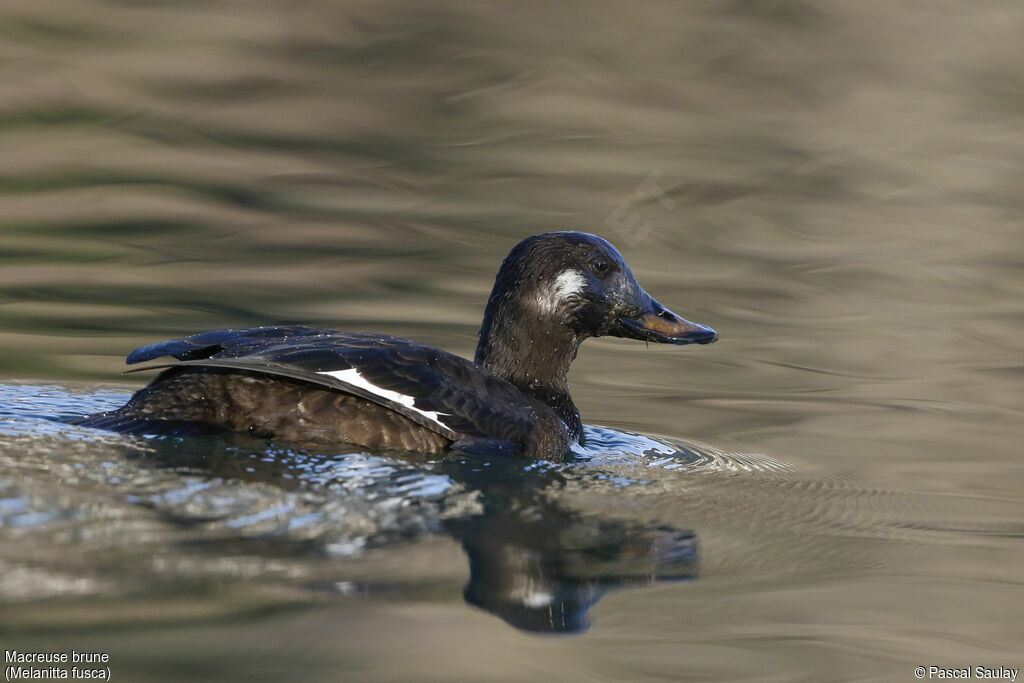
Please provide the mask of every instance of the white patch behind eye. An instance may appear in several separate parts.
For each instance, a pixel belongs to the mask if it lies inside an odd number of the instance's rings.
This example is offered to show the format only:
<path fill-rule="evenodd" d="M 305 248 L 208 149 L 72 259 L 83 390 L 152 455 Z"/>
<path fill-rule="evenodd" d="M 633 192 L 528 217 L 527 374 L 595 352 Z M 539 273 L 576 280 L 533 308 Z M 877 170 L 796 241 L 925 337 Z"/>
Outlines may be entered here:
<path fill-rule="evenodd" d="M 572 270 L 566 270 L 558 275 L 554 282 L 554 293 L 557 298 L 567 298 L 572 295 L 577 295 L 582 293 L 586 286 L 586 279 L 580 271 Z"/>
<path fill-rule="evenodd" d="M 373 384 L 364 377 L 355 369 L 347 369 L 343 370 L 317 372 L 317 374 L 328 375 L 336 378 L 353 386 L 361 388 L 376 396 L 389 400 L 407 407 L 446 429 L 451 429 L 439 421 L 439 417 L 442 413 L 435 411 L 428 411 L 417 408 L 414 404 L 414 397 L 402 394 L 398 392 L 382 388 Z"/>
<path fill-rule="evenodd" d="M 554 312 L 559 309 L 564 301 L 573 296 L 578 296 L 585 291 L 587 282 L 586 277 L 578 271 L 570 269 L 562 272 L 555 278 L 549 286 L 541 290 L 538 294 L 538 302 L 541 308 L 548 312 Z"/>

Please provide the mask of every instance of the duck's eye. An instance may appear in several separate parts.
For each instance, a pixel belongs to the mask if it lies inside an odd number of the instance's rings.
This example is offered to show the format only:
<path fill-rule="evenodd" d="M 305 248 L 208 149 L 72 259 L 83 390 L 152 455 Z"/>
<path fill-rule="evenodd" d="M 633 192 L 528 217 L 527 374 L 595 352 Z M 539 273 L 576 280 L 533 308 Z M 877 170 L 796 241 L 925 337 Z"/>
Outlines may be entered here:
<path fill-rule="evenodd" d="M 608 273 L 609 269 L 609 264 L 607 259 L 602 256 L 597 256 L 591 259 L 590 264 L 591 270 L 600 277 Z"/>

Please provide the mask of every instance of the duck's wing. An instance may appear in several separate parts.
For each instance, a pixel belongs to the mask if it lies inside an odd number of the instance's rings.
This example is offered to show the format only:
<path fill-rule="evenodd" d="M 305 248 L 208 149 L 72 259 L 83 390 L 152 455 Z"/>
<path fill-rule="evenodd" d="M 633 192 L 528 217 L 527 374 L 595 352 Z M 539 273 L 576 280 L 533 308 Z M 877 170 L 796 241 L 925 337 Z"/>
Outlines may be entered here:
<path fill-rule="evenodd" d="M 214 331 L 140 348 L 127 357 L 130 364 L 170 356 L 179 362 L 156 363 L 138 370 L 187 366 L 216 367 L 282 377 L 348 393 L 381 405 L 453 441 L 466 437 L 506 440 L 518 445 L 526 442 L 551 410 L 475 363 L 433 347 L 395 337 L 293 326 Z"/>
<path fill-rule="evenodd" d="M 126 359 L 126 364 L 130 365 L 152 360 L 162 357 L 172 357 L 182 361 L 187 360 L 210 358 L 215 355 L 230 356 L 238 356 L 274 346 L 292 343 L 302 343 L 317 338 L 328 337 L 341 334 L 333 330 L 303 326 L 269 326 L 253 328 L 217 330 L 200 333 L 183 338 L 161 342 L 141 347 L 131 352 Z"/>

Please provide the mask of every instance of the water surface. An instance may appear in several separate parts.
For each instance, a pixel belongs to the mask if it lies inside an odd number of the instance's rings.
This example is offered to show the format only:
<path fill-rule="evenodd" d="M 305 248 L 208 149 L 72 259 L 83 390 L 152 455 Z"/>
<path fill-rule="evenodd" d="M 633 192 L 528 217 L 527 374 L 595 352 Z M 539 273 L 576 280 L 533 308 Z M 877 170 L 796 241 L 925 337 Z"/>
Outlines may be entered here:
<path fill-rule="evenodd" d="M 1024 151 L 1024 12 L 1013 4 L 730 2 L 549 5 L 281 2 L 176 4 L 7 2 L 0 23 L 0 467 L 0 628 L 6 648 L 106 651 L 120 680 L 748 680 L 911 680 L 916 665 L 1024 667 L 1022 402 Z M 647 290 L 676 312 L 720 331 L 717 345 L 669 349 L 620 340 L 588 340 L 570 375 L 591 443 L 564 466 L 407 459 L 338 451 L 302 451 L 240 438 L 181 440 L 129 438 L 61 425 L 56 418 L 117 406 L 144 380 L 119 374 L 131 348 L 204 329 L 296 322 L 409 336 L 470 357 L 492 277 L 508 249 L 526 234 L 568 226 L 602 234 L 618 246 Z"/>

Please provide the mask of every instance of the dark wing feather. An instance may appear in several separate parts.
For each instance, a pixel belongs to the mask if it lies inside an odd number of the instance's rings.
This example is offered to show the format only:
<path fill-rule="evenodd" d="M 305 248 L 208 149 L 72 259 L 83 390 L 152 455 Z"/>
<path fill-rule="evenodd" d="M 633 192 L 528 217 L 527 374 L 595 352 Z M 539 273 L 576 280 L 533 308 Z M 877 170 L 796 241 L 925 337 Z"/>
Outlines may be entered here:
<path fill-rule="evenodd" d="M 177 339 L 145 346 L 135 350 L 127 356 L 126 363 L 130 365 L 166 356 L 170 356 L 179 360 L 191 360 L 211 357 L 215 354 L 241 355 L 277 344 L 287 344 L 291 339 L 306 340 L 322 335 L 329 335 L 334 331 L 303 326 L 277 326 L 252 328 L 237 330 L 229 329 L 204 332 L 181 339 Z"/>
<path fill-rule="evenodd" d="M 395 337 L 362 333 L 350 333 L 295 326 L 216 331 L 144 347 L 129 355 L 130 364 L 169 355 L 182 362 L 152 365 L 138 370 L 179 365 L 221 367 L 289 378 L 357 395 L 386 407 L 453 441 L 464 436 L 505 440 L 521 444 L 531 439 L 533 431 L 551 428 L 560 421 L 550 409 L 473 362 L 430 346 Z M 377 388 L 412 398 L 414 409 L 390 398 L 324 373 L 355 369 L 362 378 Z M 418 411 L 438 412 L 439 425 Z"/>
<path fill-rule="evenodd" d="M 456 440 L 460 438 L 460 434 L 445 426 L 441 425 L 409 407 L 403 404 L 361 387 L 328 375 L 321 374 L 290 365 L 268 362 L 261 356 L 209 358 L 154 364 L 128 371 L 137 372 L 151 369 L 188 366 L 217 367 L 257 373 L 296 380 L 349 393 L 386 407 L 400 414 L 414 422 L 449 439 Z M 338 366 L 334 369 L 347 369 Z"/>

